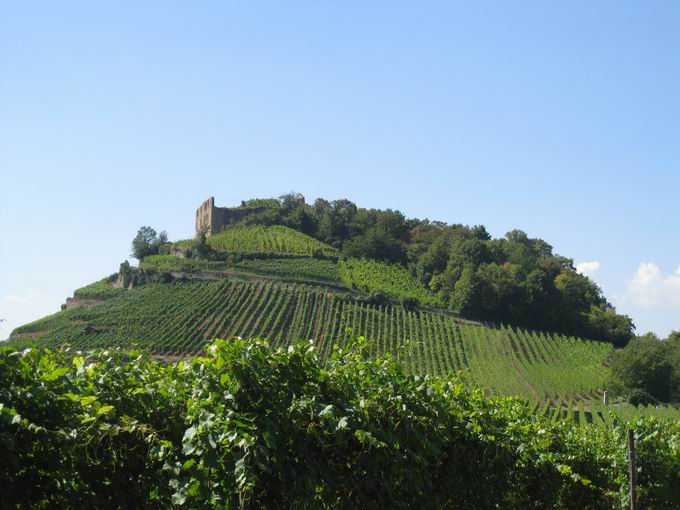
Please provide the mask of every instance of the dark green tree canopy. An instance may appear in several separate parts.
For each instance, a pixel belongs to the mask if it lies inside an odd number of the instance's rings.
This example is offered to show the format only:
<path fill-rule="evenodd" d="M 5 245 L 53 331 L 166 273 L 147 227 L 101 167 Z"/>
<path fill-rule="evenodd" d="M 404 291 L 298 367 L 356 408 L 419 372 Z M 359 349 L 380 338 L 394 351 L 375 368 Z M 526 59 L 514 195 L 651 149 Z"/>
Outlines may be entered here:
<path fill-rule="evenodd" d="M 161 246 L 168 243 L 168 235 L 164 230 L 157 234 L 156 230 L 148 226 L 141 226 L 132 242 L 132 256 L 140 261 L 145 257 L 151 255 L 158 254 Z"/>
<path fill-rule="evenodd" d="M 629 343 L 626 348 L 615 352 L 610 363 L 611 375 L 610 386 L 615 393 L 625 396 L 634 404 L 643 404 L 661 402 L 680 402 L 680 344 L 678 340 L 678 332 L 674 332 L 665 340 L 660 340 L 655 334 L 651 333 L 638 337 Z"/>

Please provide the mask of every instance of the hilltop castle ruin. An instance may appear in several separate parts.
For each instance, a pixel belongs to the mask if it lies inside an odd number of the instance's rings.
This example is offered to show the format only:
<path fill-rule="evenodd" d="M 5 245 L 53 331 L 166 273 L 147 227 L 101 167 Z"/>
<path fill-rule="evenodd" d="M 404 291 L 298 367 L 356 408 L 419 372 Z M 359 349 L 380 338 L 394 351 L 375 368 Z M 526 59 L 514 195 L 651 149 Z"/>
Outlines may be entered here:
<path fill-rule="evenodd" d="M 195 232 L 197 236 L 203 231 L 209 236 L 220 232 L 231 223 L 239 221 L 247 216 L 264 210 L 264 207 L 243 207 L 245 206 L 231 208 L 227 207 L 215 207 L 214 202 L 214 197 L 211 197 L 203 202 L 196 212 L 195 228 Z"/>
<path fill-rule="evenodd" d="M 232 223 L 236 223 L 249 216 L 264 212 L 269 208 L 286 207 L 291 208 L 301 204 L 305 204 L 305 199 L 302 194 L 291 192 L 277 199 L 257 199 L 246 201 L 242 201 L 240 206 L 236 207 L 215 207 L 214 202 L 214 197 L 207 198 L 196 211 L 195 228 L 196 237 L 203 231 L 209 236 L 219 233 Z"/>

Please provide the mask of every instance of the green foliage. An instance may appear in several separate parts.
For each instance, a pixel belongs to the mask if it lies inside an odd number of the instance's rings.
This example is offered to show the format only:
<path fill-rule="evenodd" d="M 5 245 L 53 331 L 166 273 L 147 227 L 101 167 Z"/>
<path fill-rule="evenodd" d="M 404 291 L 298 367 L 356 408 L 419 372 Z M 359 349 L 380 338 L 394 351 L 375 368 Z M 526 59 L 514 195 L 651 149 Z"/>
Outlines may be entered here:
<path fill-rule="evenodd" d="M 262 252 L 267 251 L 277 253 L 282 253 L 310 255 L 318 250 L 325 254 L 332 255 L 337 252 L 329 246 L 306 235 L 287 227 L 279 225 L 268 227 L 261 225 L 253 225 L 251 226 L 231 227 L 218 234 L 209 237 L 207 241 L 209 246 L 215 250 L 222 251 L 245 252 Z"/>
<path fill-rule="evenodd" d="M 655 402 L 667 402 L 671 401 L 680 402 L 680 346 L 671 341 L 661 341 L 654 337 L 639 337 L 626 346 L 626 348 L 615 352 L 610 363 L 611 375 L 610 385 L 615 392 L 628 398 L 632 404 L 645 404 Z"/>
<path fill-rule="evenodd" d="M 121 288 L 114 288 L 112 284 L 116 277 L 115 274 L 84 287 L 82 287 L 74 291 L 74 297 L 80 299 L 108 299 L 116 296 L 125 291 Z"/>
<path fill-rule="evenodd" d="M 230 272 L 263 275 L 279 276 L 285 278 L 328 281 L 337 284 L 341 283 L 337 265 L 333 261 L 322 258 L 304 258 L 300 257 L 259 259 L 255 258 L 233 258 L 225 260 L 190 259 L 173 256 L 154 255 L 145 258 L 140 264 L 140 268 L 149 271 L 190 272 L 194 271 L 215 272 Z"/>
<path fill-rule="evenodd" d="M 194 256 L 197 258 L 207 258 L 210 251 L 210 247 L 207 242 L 207 237 L 206 233 L 203 228 L 196 236 L 195 241 L 193 246 Z"/>
<path fill-rule="evenodd" d="M 168 237 L 166 231 L 161 231 L 159 235 L 154 229 L 148 226 L 141 226 L 132 242 L 132 256 L 141 261 L 147 256 L 157 254 L 159 253 L 160 248 L 168 243 Z"/>
<path fill-rule="evenodd" d="M 36 350 L 20 352 L 9 348 L 0 349 L 0 489 L 5 506 L 16 508 L 215 508 L 578 508 L 583 509 L 622 508 L 627 502 L 625 427 L 616 421 L 609 431 L 537 418 L 518 399 L 487 399 L 482 393 L 446 379 L 410 376 L 392 358 L 366 358 L 368 346 L 362 339 L 334 352 L 323 365 L 314 344 L 304 343 L 280 350 L 256 340 L 215 341 L 203 357 L 173 365 L 155 363 L 142 354 L 111 351 L 76 353 Z M 674 481 L 680 468 L 680 424 L 648 419 L 633 423 L 637 440 L 639 501 L 644 508 L 674 508 L 680 506 L 680 490 Z"/>
<path fill-rule="evenodd" d="M 158 353 L 195 353 L 208 341 L 215 337 L 250 336 L 268 337 L 274 345 L 289 345 L 300 339 L 315 338 L 322 356 L 328 356 L 335 346 L 342 346 L 348 336 L 360 334 L 368 338 L 372 354 L 392 353 L 414 374 L 444 375 L 461 372 L 464 381 L 497 395 L 517 395 L 556 412 L 560 400 L 574 397 L 585 405 L 589 420 L 611 426 L 606 420 L 610 411 L 630 419 L 646 414 L 680 418 L 680 412 L 671 407 L 637 408 L 617 403 L 615 407 L 600 408 L 602 390 L 609 387 L 609 371 L 605 365 L 613 350 L 609 344 L 510 328 L 489 328 L 463 323 L 442 311 L 427 312 L 413 307 L 414 303 L 406 297 L 393 305 L 378 290 L 364 299 L 309 286 L 270 281 L 178 281 L 171 284 L 153 283 L 154 276 L 143 271 L 134 278 L 147 284 L 127 290 L 97 306 L 65 310 L 18 328 L 12 334 L 10 342 L 16 346 L 29 345 L 36 340 L 42 345 L 55 346 L 70 344 L 79 349 L 116 346 L 129 348 L 137 345 Z M 330 262 L 306 259 L 313 262 Z"/>
<path fill-rule="evenodd" d="M 415 300 L 424 305 L 436 306 L 442 304 L 435 296 L 424 288 L 406 268 L 397 264 L 390 264 L 369 259 L 358 259 L 350 258 L 338 261 L 341 279 L 347 286 L 368 292 L 381 292 L 394 299 L 402 299 L 407 298 Z"/>
<path fill-rule="evenodd" d="M 283 259 L 245 259 L 235 263 L 234 268 L 240 271 L 256 274 L 272 275 L 276 276 L 298 278 L 320 280 L 332 282 L 337 284 L 341 283 L 338 265 L 334 262 L 326 259 L 314 258 L 285 258 Z"/>
<path fill-rule="evenodd" d="M 288 346 L 300 339 L 314 338 L 322 357 L 327 357 L 335 346 L 343 346 L 349 335 L 364 335 L 368 340 L 371 354 L 393 353 L 408 371 L 415 374 L 446 375 L 460 372 L 464 381 L 498 395 L 519 395 L 529 399 L 549 399 L 557 395 L 571 396 L 592 394 L 607 386 L 608 373 L 604 365 L 613 349 L 607 344 L 507 328 L 495 329 L 463 323 L 447 315 L 409 309 L 403 306 L 386 304 L 384 299 L 361 300 L 307 286 L 269 282 L 221 281 L 176 282 L 171 284 L 148 284 L 128 291 L 95 307 L 66 310 L 15 330 L 11 341 L 20 342 L 23 336 L 39 337 L 41 345 L 58 346 L 68 343 L 79 349 L 116 346 L 127 347 L 137 345 L 155 352 L 187 353 L 199 351 L 205 343 L 216 337 L 251 336 L 267 337 L 275 346 Z"/>

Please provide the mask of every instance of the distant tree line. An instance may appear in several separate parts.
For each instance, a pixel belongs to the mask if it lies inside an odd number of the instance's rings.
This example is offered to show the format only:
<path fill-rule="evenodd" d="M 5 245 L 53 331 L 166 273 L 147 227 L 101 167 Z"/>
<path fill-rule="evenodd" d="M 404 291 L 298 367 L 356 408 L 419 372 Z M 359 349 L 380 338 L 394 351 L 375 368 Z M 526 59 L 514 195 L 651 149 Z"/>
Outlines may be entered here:
<path fill-rule="evenodd" d="M 600 288 L 589 278 L 576 272 L 573 260 L 553 253 L 553 248 L 545 240 L 530 237 L 522 230 L 513 230 L 500 239 L 492 239 L 484 226 L 470 226 L 407 218 L 397 210 L 364 209 L 345 199 L 331 201 L 320 199 L 309 205 L 299 193 L 290 193 L 275 199 L 257 199 L 242 202 L 241 207 L 258 206 L 261 210 L 241 220 L 242 224 L 286 225 L 334 246 L 347 256 L 364 257 L 399 263 L 409 268 L 425 286 L 442 298 L 449 308 L 470 318 L 603 340 L 618 346 L 626 345 L 633 337 L 634 327 L 631 318 L 616 313 L 614 308 L 604 297 Z"/>

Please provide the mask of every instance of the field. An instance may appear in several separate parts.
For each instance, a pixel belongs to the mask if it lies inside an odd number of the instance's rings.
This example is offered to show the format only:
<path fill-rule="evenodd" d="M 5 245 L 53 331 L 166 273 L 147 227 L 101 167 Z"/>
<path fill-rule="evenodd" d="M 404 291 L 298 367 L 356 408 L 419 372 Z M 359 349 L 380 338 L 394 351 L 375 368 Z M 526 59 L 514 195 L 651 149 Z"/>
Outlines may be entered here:
<path fill-rule="evenodd" d="M 606 361 L 612 350 L 611 345 L 555 335 L 505 328 L 493 329 L 463 322 L 444 314 L 407 310 L 400 306 L 372 304 L 310 286 L 260 281 L 251 282 L 220 280 L 147 285 L 124 292 L 95 307 L 65 310 L 17 329 L 12 337 L 18 346 L 32 336 L 42 337 L 41 344 L 55 347 L 66 342 L 78 349 L 115 346 L 129 348 L 136 346 L 158 353 L 196 353 L 214 338 L 251 337 L 267 338 L 275 346 L 285 346 L 301 339 L 312 339 L 322 359 L 328 358 L 334 346 L 341 346 L 356 336 L 365 336 L 370 355 L 389 353 L 397 358 L 409 373 L 420 375 L 457 375 L 464 381 L 483 388 L 491 395 L 519 395 L 531 404 L 539 414 L 550 418 L 609 425 L 609 410 L 628 418 L 641 414 L 659 416 L 680 416 L 675 408 L 637 408 L 616 402 L 604 409 L 600 402 L 607 376 Z"/>

